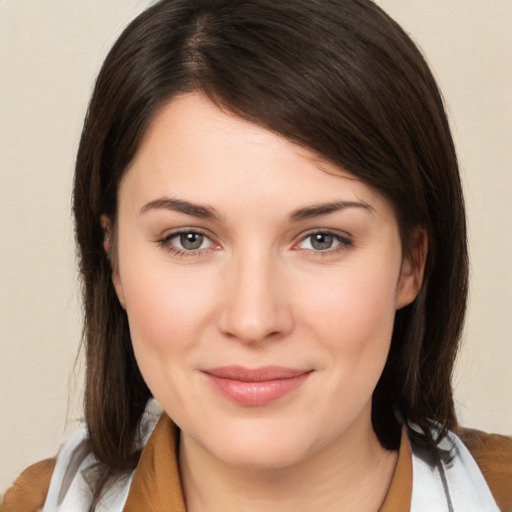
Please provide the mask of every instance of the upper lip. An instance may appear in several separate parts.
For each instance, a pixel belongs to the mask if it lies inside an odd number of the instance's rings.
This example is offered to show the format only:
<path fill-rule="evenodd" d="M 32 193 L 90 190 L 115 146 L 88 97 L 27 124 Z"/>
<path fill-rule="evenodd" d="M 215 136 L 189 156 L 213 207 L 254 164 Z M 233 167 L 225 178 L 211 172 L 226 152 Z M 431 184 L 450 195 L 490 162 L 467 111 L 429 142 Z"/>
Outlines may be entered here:
<path fill-rule="evenodd" d="M 233 365 L 206 369 L 202 370 L 205 373 L 220 378 L 243 381 L 250 382 L 260 382 L 272 380 L 285 379 L 293 378 L 310 372 L 312 369 L 302 369 L 279 366 L 266 366 L 255 368 L 249 368 Z"/>

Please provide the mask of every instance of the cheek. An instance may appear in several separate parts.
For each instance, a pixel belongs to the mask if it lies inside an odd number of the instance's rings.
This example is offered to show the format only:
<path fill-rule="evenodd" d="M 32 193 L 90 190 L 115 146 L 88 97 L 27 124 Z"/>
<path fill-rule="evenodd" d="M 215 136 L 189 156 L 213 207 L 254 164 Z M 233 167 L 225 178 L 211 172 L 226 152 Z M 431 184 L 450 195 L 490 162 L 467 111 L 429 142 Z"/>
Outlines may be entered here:
<path fill-rule="evenodd" d="M 206 272 L 197 269 L 189 271 L 182 268 L 175 271 L 164 261 L 141 265 L 143 272 L 137 271 L 137 258 L 131 258 L 123 268 L 122 279 L 126 300 L 126 305 L 133 345 L 139 360 L 145 357 L 155 357 L 163 359 L 192 346 L 198 341 L 200 331 L 210 318 L 215 296 L 214 287 L 208 284 Z"/>
<path fill-rule="evenodd" d="M 307 300 L 303 298 L 301 307 L 303 311 L 306 325 L 324 347 L 331 354 L 333 363 L 337 368 L 341 375 L 352 374 L 358 378 L 363 373 L 375 374 L 372 379 L 380 374 L 387 358 L 394 323 L 396 287 L 399 266 L 394 259 L 386 265 L 366 266 L 359 268 L 345 268 L 321 286 L 315 286 L 315 293 Z"/>
<path fill-rule="evenodd" d="M 178 411 L 187 408 L 195 399 L 193 390 L 188 384 L 190 370 L 194 367 L 193 355 L 204 336 L 205 328 L 211 321 L 214 298 L 213 286 L 205 286 L 204 272 L 171 272 L 168 265 L 161 266 L 145 264 L 143 273 L 134 271 L 136 267 L 125 266 L 123 285 L 127 302 L 127 311 L 133 348 L 138 365 L 146 383 L 159 403 L 168 411 Z"/>
<path fill-rule="evenodd" d="M 307 301 L 310 307 L 308 316 L 327 328 L 336 326 L 340 335 L 345 334 L 351 338 L 365 337 L 365 333 L 381 326 L 388 326 L 393 322 L 395 311 L 396 281 L 396 273 L 385 277 L 381 273 L 367 270 L 362 272 L 347 270 L 334 278 L 324 286 L 318 286 L 312 299 Z"/>

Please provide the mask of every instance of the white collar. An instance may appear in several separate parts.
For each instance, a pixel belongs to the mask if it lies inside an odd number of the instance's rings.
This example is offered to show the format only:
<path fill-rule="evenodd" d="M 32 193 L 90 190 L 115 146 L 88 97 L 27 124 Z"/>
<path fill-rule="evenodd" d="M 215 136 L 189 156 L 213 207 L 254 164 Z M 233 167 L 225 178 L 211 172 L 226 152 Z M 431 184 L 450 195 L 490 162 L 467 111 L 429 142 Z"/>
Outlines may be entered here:
<path fill-rule="evenodd" d="M 425 448 L 411 437 L 413 482 L 412 489 L 411 512 L 500 512 L 498 507 L 477 464 L 459 437 L 449 431 L 448 434 L 439 445 L 439 449 Z"/>

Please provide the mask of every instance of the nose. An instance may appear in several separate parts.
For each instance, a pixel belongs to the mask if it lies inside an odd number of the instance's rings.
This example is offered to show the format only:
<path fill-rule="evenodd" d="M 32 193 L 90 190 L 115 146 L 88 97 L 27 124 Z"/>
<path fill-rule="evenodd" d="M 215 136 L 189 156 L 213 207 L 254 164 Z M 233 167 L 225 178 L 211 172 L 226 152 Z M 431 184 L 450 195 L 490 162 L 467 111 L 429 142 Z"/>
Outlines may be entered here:
<path fill-rule="evenodd" d="M 247 344 L 252 344 L 271 339 L 276 340 L 289 334 L 293 328 L 293 318 L 291 304 L 287 296 L 287 288 L 277 263 L 268 254 L 258 251 L 252 254 L 242 253 L 230 264 L 223 286 L 223 299 L 220 313 L 218 319 L 220 329 L 224 335 L 234 338 Z"/>

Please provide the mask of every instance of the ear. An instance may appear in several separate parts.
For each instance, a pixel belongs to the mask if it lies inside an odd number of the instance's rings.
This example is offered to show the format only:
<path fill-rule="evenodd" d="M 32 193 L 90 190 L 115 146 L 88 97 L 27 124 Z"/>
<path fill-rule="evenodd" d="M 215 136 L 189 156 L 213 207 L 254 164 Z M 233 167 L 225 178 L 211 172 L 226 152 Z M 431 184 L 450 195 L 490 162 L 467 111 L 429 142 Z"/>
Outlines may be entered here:
<path fill-rule="evenodd" d="M 428 249 L 428 238 L 426 230 L 423 226 L 418 226 L 411 237 L 409 251 L 404 254 L 397 288 L 396 301 L 396 310 L 400 309 L 413 302 L 421 288 L 423 281 Z"/>
<path fill-rule="evenodd" d="M 110 252 L 111 232 L 111 226 L 109 217 L 105 214 L 100 215 L 100 224 L 103 230 L 103 247 L 110 260 L 110 255 L 109 250 Z"/>
<path fill-rule="evenodd" d="M 117 261 L 113 261 L 112 252 L 113 248 L 112 246 L 111 223 L 108 216 L 103 213 L 100 217 L 100 223 L 104 233 L 103 242 L 103 247 L 110 262 L 111 262 L 112 272 L 112 281 L 119 301 L 124 310 L 126 308 L 126 304 L 123 287 L 120 278 Z M 116 254 L 113 258 L 117 258 Z"/>

